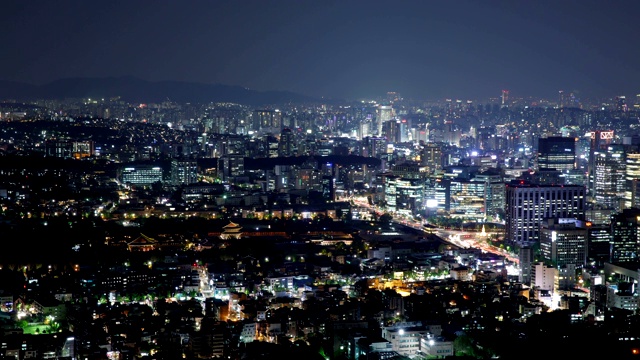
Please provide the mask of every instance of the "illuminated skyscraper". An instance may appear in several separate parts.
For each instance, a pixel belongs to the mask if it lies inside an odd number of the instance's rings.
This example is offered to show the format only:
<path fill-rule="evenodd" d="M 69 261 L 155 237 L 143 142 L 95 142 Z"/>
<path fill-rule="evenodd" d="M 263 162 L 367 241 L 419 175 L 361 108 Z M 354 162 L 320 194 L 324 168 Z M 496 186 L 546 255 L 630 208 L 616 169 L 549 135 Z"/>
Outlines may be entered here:
<path fill-rule="evenodd" d="M 172 184 L 175 185 L 192 184 L 198 182 L 197 175 L 197 161 L 194 159 L 173 159 L 171 162 L 171 176 Z"/>
<path fill-rule="evenodd" d="M 553 169 L 565 173 L 575 169 L 576 157 L 576 139 L 572 137 L 550 137 L 546 138 L 540 138 L 538 142 L 538 151 L 537 155 L 538 169 Z"/>
<path fill-rule="evenodd" d="M 377 117 L 376 121 L 377 125 L 377 134 L 379 137 L 382 133 L 383 123 L 385 122 L 393 119 L 393 107 L 391 106 L 379 105 L 377 111 Z"/>
<path fill-rule="evenodd" d="M 539 241 L 540 224 L 544 219 L 553 218 L 571 218 L 584 219 L 585 201 L 585 187 L 574 185 L 537 185 L 514 181 L 507 185 L 506 192 L 506 240 L 518 244 L 533 244 Z"/>
<path fill-rule="evenodd" d="M 589 180 L 588 193 L 592 198 L 594 193 L 595 160 L 595 153 L 607 148 L 606 147 L 611 144 L 614 138 L 614 131 L 612 130 L 605 131 L 597 130 L 592 132 L 591 131 L 588 162 L 588 166 L 587 173 L 588 171 Z"/>
<path fill-rule="evenodd" d="M 569 265 L 574 265 L 579 268 L 586 266 L 588 245 L 588 233 L 584 222 L 574 219 L 551 219 L 547 219 L 541 223 L 540 238 L 540 252 L 545 263 L 558 267 Z"/>
<path fill-rule="evenodd" d="M 428 167 L 428 173 L 433 173 L 442 170 L 443 166 L 443 158 L 442 148 L 443 144 L 430 142 L 425 145 L 422 150 L 421 158 L 421 164 Z"/>
<path fill-rule="evenodd" d="M 625 196 L 625 177 L 626 167 L 624 146 L 620 144 L 612 144 L 601 150 L 594 153 L 595 158 L 594 165 L 594 196 L 596 204 L 600 207 L 614 209 L 618 211 L 622 209 Z"/>

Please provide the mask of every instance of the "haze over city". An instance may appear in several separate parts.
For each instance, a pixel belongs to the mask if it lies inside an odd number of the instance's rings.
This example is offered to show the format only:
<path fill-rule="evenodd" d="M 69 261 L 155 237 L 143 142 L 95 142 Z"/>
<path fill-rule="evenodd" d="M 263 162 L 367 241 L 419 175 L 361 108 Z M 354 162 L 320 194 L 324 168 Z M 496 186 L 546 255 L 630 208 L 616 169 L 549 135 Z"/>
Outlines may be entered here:
<path fill-rule="evenodd" d="M 554 98 L 559 90 L 597 97 L 637 94 L 640 77 L 637 61 L 640 50 L 635 44 L 640 35 L 636 14 L 640 13 L 640 3 L 636 1 L 409 1 L 147 1 L 10 1 L 3 2 L 3 30 L 0 35 L 4 55 L 0 60 L 0 79 L 38 84 L 69 77 L 109 77 L 132 76 L 151 81 L 169 80 L 244 86 L 256 90 L 280 90 L 297 92 L 308 96 L 357 99 L 396 91 L 410 99 L 435 99 L 449 97 L 478 100 L 499 96 L 501 89 L 510 89 L 512 96 Z"/>

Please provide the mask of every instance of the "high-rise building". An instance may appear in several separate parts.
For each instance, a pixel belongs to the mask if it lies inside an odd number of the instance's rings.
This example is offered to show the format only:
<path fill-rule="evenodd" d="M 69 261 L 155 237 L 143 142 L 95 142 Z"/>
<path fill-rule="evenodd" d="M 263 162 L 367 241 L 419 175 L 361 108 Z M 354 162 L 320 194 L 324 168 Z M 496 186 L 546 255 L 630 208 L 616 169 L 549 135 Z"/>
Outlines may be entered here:
<path fill-rule="evenodd" d="M 598 130 L 591 132 L 590 141 L 588 161 L 588 166 L 587 170 L 589 178 L 589 183 L 588 192 L 591 197 L 594 193 L 595 171 L 595 165 L 596 153 L 604 149 L 613 142 L 614 136 L 614 131 L 612 130 L 605 131 L 601 130 Z"/>
<path fill-rule="evenodd" d="M 387 202 L 389 211 L 392 211 L 409 216 L 417 214 L 423 208 L 423 197 L 424 189 L 423 185 L 424 181 L 420 179 L 406 179 L 404 178 L 388 177 L 389 183 L 387 186 L 388 190 L 393 188 L 394 195 L 394 199 Z M 393 203 L 393 208 L 389 205 Z M 394 185 L 390 183 L 394 181 Z"/>
<path fill-rule="evenodd" d="M 548 137 L 546 138 L 540 138 L 538 142 L 538 148 L 537 157 L 538 169 L 553 169 L 564 173 L 576 168 L 576 139 L 572 137 Z"/>
<path fill-rule="evenodd" d="M 622 209 L 624 203 L 626 183 L 625 184 L 626 167 L 624 146 L 620 144 L 612 144 L 594 153 L 594 191 L 593 195 L 596 203 L 599 207 L 614 209 L 618 211 Z"/>
<path fill-rule="evenodd" d="M 545 263 L 559 268 L 568 265 L 574 265 L 579 268 L 586 266 L 588 245 L 588 233 L 584 222 L 576 219 L 549 218 L 541 222 L 540 237 L 540 250 L 542 259 Z"/>
<path fill-rule="evenodd" d="M 631 152 L 627 152 L 625 156 L 626 167 L 625 170 L 625 184 L 626 184 L 624 200 L 625 201 L 624 208 L 640 208 L 640 192 L 637 191 L 640 190 L 640 151 L 636 150 Z"/>
<path fill-rule="evenodd" d="M 564 91 L 563 90 L 559 90 L 558 105 L 559 108 L 561 108 L 565 107 L 566 102 L 565 97 Z"/>
<path fill-rule="evenodd" d="M 539 242 L 539 232 L 542 221 L 549 218 L 571 218 L 584 219 L 585 203 L 585 187 L 574 185 L 539 185 L 527 183 L 523 181 L 512 181 L 506 188 L 506 240 L 518 244 L 531 244 Z"/>
<path fill-rule="evenodd" d="M 482 173 L 476 174 L 472 180 L 473 181 L 480 181 L 485 183 L 484 205 L 485 217 L 491 219 L 498 221 L 504 219 L 505 203 L 505 188 L 504 177 L 502 173 L 495 169 L 491 169 Z"/>
<path fill-rule="evenodd" d="M 399 143 L 401 140 L 401 128 L 399 120 L 392 119 L 383 123 L 382 136 L 386 138 L 387 142 L 394 143 Z"/>
<path fill-rule="evenodd" d="M 278 156 L 283 157 L 288 157 L 296 155 L 296 145 L 295 138 L 294 134 L 291 129 L 286 128 L 281 131 L 278 147 Z"/>
<path fill-rule="evenodd" d="M 508 104 L 509 94 L 509 90 L 502 90 L 501 99 L 501 105 L 503 106 L 507 106 Z"/>
<path fill-rule="evenodd" d="M 428 172 L 433 173 L 442 170 L 443 166 L 443 161 L 442 144 L 430 142 L 423 146 L 421 158 L 422 164 L 428 167 Z"/>
<path fill-rule="evenodd" d="M 187 185 L 195 183 L 198 181 L 197 176 L 197 160 L 193 159 L 172 159 L 171 164 L 171 180 L 172 184 L 177 186 L 182 185 Z"/>
<path fill-rule="evenodd" d="M 379 105 L 377 111 L 377 116 L 376 120 L 377 126 L 377 130 L 376 135 L 381 136 L 382 135 L 383 125 L 386 121 L 392 120 L 394 115 L 392 106 L 384 105 Z"/>
<path fill-rule="evenodd" d="M 622 211 L 612 216 L 611 223 L 610 262 L 611 263 L 632 263 L 638 261 L 638 253 L 639 249 L 638 240 L 638 225 L 640 222 L 640 209 L 625 209 Z"/>
<path fill-rule="evenodd" d="M 148 163 L 150 164 L 129 164 L 122 167 L 119 175 L 120 181 L 124 184 L 148 186 L 158 182 L 163 182 L 163 170 L 160 165 Z"/>
<path fill-rule="evenodd" d="M 597 224 L 587 221 L 586 225 L 588 233 L 588 247 L 587 256 L 588 254 L 587 263 L 588 265 L 599 269 L 603 268 L 605 263 L 610 261 L 611 228 L 610 224 Z"/>
<path fill-rule="evenodd" d="M 259 110 L 255 110 L 253 114 L 253 124 L 252 128 L 255 130 L 258 130 L 266 128 L 280 129 L 283 123 L 283 119 L 282 114 L 280 110 L 266 110 L 263 109 Z"/>
<path fill-rule="evenodd" d="M 364 137 L 362 144 L 363 147 L 362 156 L 379 158 L 384 155 L 386 155 L 386 143 L 384 139 L 379 137 Z"/>
<path fill-rule="evenodd" d="M 450 181 L 450 213 L 453 214 L 462 215 L 466 218 L 474 218 L 477 220 L 481 220 L 485 218 L 485 205 L 486 183 L 457 178 Z"/>
<path fill-rule="evenodd" d="M 525 245 L 519 248 L 519 260 L 520 274 L 519 281 L 524 284 L 530 285 L 533 273 L 534 259 L 534 248 L 529 245 Z"/>

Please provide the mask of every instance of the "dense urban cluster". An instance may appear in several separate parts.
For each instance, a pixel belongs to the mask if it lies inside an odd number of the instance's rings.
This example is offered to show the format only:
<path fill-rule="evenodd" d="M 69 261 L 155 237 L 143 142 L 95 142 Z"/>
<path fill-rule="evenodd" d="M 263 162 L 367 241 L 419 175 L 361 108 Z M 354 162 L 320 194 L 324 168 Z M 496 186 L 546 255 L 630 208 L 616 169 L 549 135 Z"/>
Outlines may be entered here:
<path fill-rule="evenodd" d="M 506 91 L 484 102 L 450 99 L 431 102 L 410 101 L 393 92 L 380 99 L 354 102 L 289 103 L 254 106 L 231 103 L 130 103 L 121 98 L 48 100 L 0 103 L 0 234 L 5 248 L 0 254 L 0 354 L 3 358 L 110 359 L 288 359 L 351 359 L 520 358 L 602 356 L 619 359 L 640 355 L 639 276 L 640 176 L 640 98 L 580 99 L 578 94 L 561 92 L 552 100 L 514 98 Z"/>

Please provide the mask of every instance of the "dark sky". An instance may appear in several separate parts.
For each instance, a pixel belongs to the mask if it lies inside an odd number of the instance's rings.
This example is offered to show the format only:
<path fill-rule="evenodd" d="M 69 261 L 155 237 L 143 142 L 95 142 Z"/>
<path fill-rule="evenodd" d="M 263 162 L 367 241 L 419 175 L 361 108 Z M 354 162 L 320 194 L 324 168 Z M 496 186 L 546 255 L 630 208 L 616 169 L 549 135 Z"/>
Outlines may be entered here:
<path fill-rule="evenodd" d="M 77 0 L 3 0 L 0 25 L 0 79 L 40 84 L 64 77 L 97 77 L 130 75 L 149 80 L 178 80 L 246 86 L 258 90 L 288 90 L 314 96 L 357 98 L 397 91 L 407 97 L 434 99 L 446 97 L 477 99 L 498 95 L 502 89 L 510 89 L 512 96 L 555 97 L 558 90 L 577 91 L 584 95 L 608 96 L 640 94 L 640 1 L 540 0 L 491 1 L 487 0 L 454 1 L 300 0 L 221 1 L 159 0 Z"/>

